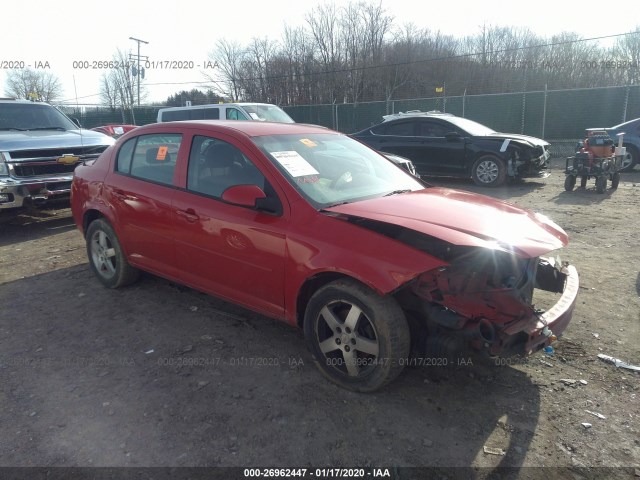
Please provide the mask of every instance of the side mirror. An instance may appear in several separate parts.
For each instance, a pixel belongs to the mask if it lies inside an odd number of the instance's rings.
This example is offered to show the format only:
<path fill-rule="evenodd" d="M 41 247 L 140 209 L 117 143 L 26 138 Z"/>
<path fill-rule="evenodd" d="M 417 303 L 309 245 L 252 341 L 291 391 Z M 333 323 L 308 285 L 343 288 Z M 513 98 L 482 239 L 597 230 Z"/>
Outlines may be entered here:
<path fill-rule="evenodd" d="M 462 138 L 460 134 L 457 132 L 451 131 L 453 132 L 449 132 L 445 133 L 445 139 L 450 142 L 457 141 L 458 141 Z"/>
<path fill-rule="evenodd" d="M 262 189 L 256 185 L 237 185 L 228 188 L 224 191 L 221 197 L 223 201 L 240 206 L 254 208 L 257 206 L 258 200 L 266 198 L 266 195 Z"/>

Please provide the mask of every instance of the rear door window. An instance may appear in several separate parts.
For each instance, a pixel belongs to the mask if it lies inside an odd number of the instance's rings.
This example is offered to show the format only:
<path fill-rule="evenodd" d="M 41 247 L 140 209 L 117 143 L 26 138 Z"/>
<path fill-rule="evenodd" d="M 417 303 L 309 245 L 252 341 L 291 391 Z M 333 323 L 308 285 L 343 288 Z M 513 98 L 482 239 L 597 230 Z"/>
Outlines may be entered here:
<path fill-rule="evenodd" d="M 415 136 L 415 127 L 413 121 L 401 121 L 403 122 L 389 123 L 384 123 L 377 126 L 371 129 L 371 132 L 376 135 L 410 136 Z"/>
<path fill-rule="evenodd" d="M 142 135 L 131 140 L 137 140 L 133 153 L 130 166 L 129 174 L 134 177 L 153 182 L 168 185 L 172 185 L 178 152 L 182 141 L 182 135 L 178 134 L 151 134 L 149 135 Z M 126 151 L 122 152 L 127 145 L 126 143 L 121 150 L 118 157 L 118 171 L 120 171 L 120 155 L 123 155 L 122 160 L 122 166 L 124 167 L 126 160 Z"/>

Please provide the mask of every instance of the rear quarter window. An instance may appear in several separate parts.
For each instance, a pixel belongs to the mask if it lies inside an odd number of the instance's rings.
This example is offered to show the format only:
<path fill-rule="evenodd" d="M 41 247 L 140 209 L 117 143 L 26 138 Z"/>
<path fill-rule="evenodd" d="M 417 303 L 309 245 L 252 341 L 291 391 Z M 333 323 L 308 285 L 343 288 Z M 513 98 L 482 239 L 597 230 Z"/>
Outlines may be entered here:
<path fill-rule="evenodd" d="M 134 138 L 127 141 L 120 149 L 117 154 L 116 169 L 117 172 L 128 174 L 130 173 L 131 166 L 133 153 L 135 145 L 137 138 Z"/>

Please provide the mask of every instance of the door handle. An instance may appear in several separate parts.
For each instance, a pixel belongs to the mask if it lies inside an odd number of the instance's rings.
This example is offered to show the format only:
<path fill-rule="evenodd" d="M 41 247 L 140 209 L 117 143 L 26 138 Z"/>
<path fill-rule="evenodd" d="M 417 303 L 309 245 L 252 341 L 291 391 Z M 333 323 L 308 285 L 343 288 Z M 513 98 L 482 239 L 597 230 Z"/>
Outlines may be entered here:
<path fill-rule="evenodd" d="M 199 218 L 194 209 L 190 208 L 186 209 L 188 210 L 176 210 L 176 214 L 191 223 L 195 223 Z"/>

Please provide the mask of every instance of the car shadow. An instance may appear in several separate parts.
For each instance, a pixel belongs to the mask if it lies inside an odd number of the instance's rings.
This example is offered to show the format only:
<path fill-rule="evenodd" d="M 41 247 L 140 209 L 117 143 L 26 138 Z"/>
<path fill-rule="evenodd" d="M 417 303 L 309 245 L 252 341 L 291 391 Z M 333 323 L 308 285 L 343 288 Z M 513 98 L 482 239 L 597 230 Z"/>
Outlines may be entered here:
<path fill-rule="evenodd" d="M 0 212 L 0 246 L 5 246 L 24 241 L 38 239 L 52 235 L 66 232 L 72 230 L 76 227 L 67 203 L 67 206 L 61 206 L 57 208 L 40 209 L 34 207 L 13 212 Z"/>
<path fill-rule="evenodd" d="M 617 191 L 609 188 L 602 194 L 598 193 L 593 185 L 587 184 L 586 188 L 577 187 L 573 191 L 569 192 L 563 190 L 555 196 L 550 198 L 551 201 L 559 205 L 595 205 L 607 200 Z"/>
<path fill-rule="evenodd" d="M 0 411 L 0 423 L 7 432 L 29 432 L 29 450 L 38 457 L 24 455 L 16 436 L 0 444 L 0 456 L 8 465 L 101 466 L 360 466 L 380 466 L 457 468 L 455 474 L 472 475 L 479 467 L 490 476 L 500 466 L 521 469 L 541 415 L 539 386 L 532 383 L 526 371 L 527 365 L 500 366 L 468 357 L 451 365 L 435 366 L 426 363 L 407 368 L 400 377 L 377 393 L 360 394 L 344 390 L 325 380 L 313 363 L 300 330 L 198 292 L 146 274 L 128 289 L 103 289 L 86 264 L 0 285 L 0 297 L 12 299 L 3 310 L 1 358 L 0 381 L 6 387 Z"/>

